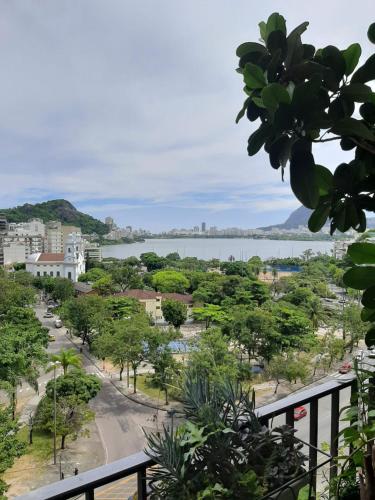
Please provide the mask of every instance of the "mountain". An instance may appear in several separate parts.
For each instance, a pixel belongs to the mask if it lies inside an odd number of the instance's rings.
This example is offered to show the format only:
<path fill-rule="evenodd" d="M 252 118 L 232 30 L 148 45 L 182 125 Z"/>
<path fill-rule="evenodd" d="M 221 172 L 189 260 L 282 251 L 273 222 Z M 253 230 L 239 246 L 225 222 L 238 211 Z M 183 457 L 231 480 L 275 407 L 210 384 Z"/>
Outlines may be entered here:
<path fill-rule="evenodd" d="M 313 210 L 307 208 L 303 206 L 301 206 L 292 212 L 289 216 L 284 223 L 265 227 L 259 228 L 260 229 L 268 231 L 273 228 L 286 229 L 286 230 L 291 229 L 296 229 L 300 226 L 304 226 L 307 227 L 309 217 Z M 375 218 L 367 218 L 367 229 L 375 228 Z"/>
<path fill-rule="evenodd" d="M 26 204 L 12 208 L 4 209 L 0 209 L 0 213 L 3 213 L 7 218 L 9 222 L 26 222 L 32 218 L 40 218 L 45 222 L 53 220 L 59 221 L 63 224 L 68 225 L 74 225 L 80 227 L 84 234 L 96 233 L 102 235 L 108 233 L 108 228 L 103 222 L 77 210 L 70 202 L 62 199 L 58 199 L 36 204 Z"/>
<path fill-rule="evenodd" d="M 289 216 L 284 223 L 272 225 L 272 226 L 258 228 L 264 230 L 271 230 L 272 228 L 287 229 L 295 229 L 301 226 L 307 226 L 308 220 L 313 210 L 307 208 L 303 206 L 301 206 L 292 212 Z"/>

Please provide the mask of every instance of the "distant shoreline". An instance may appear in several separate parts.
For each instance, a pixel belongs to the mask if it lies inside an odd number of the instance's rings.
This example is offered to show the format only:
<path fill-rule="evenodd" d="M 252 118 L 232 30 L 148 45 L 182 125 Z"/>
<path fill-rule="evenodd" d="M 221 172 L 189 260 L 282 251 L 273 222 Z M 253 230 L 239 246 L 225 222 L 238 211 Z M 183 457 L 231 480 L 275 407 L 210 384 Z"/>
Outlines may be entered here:
<path fill-rule="evenodd" d="M 249 236 L 239 235 L 195 235 L 147 235 L 144 240 L 161 239 L 171 239 L 169 240 L 177 239 L 239 239 L 262 240 L 262 239 L 269 240 L 299 241 L 332 241 L 344 239 L 347 239 L 347 237 L 332 237 L 329 235 L 315 235 L 311 234 L 281 235 L 250 235 Z"/>

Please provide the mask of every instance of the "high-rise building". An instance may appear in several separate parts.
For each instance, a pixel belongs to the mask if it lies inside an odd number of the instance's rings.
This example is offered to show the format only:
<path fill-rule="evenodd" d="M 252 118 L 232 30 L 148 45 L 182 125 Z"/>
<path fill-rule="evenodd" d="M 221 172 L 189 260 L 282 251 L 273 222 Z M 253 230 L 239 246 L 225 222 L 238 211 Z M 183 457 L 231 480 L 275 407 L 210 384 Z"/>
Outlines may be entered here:
<path fill-rule="evenodd" d="M 206 232 L 206 222 L 202 222 L 201 225 L 201 232 L 204 233 Z"/>
<path fill-rule="evenodd" d="M 109 231 L 113 229 L 112 228 L 116 225 L 114 224 L 114 220 L 113 218 L 108 216 L 108 217 L 105 218 L 105 223 L 108 227 Z"/>
<path fill-rule="evenodd" d="M 81 234 L 81 228 L 76 226 L 68 225 L 63 225 L 61 226 L 62 236 L 62 240 L 63 248 L 70 234 L 74 233 L 77 234 Z"/>
<path fill-rule="evenodd" d="M 62 230 L 62 226 L 61 222 L 57 221 L 49 221 L 46 225 L 46 252 L 51 253 L 62 253 L 64 250 L 63 235 Z"/>
<path fill-rule="evenodd" d="M 6 234 L 8 227 L 7 219 L 5 215 L 4 214 L 0 214 L 0 266 L 4 265 L 4 261 L 3 244 L 3 235 Z"/>
<path fill-rule="evenodd" d="M 85 245 L 85 258 L 86 262 L 91 261 L 101 262 L 102 260 L 102 250 L 98 243 L 92 242 L 93 243 L 86 242 Z"/>

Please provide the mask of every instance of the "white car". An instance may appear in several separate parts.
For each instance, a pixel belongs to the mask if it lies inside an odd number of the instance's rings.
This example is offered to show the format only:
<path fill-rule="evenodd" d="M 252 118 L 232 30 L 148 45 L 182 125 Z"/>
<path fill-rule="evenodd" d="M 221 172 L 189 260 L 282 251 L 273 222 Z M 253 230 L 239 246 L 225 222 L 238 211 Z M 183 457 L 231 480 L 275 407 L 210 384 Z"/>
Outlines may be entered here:
<path fill-rule="evenodd" d="M 54 322 L 55 329 L 56 328 L 61 328 L 63 325 L 61 319 L 56 319 Z"/>

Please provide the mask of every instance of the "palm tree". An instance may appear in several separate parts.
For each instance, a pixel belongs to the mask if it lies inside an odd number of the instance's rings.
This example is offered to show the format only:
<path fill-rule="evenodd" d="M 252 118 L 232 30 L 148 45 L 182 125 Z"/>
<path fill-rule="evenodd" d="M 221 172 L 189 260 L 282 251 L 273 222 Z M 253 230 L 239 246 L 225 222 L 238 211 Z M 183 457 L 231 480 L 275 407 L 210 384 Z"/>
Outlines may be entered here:
<path fill-rule="evenodd" d="M 65 350 L 61 350 L 59 354 L 55 354 L 51 356 L 51 361 L 55 362 L 58 361 L 61 365 L 63 369 L 63 374 L 66 375 L 68 370 L 69 366 L 73 366 L 78 368 L 82 365 L 82 361 L 80 357 L 73 348 Z"/>

